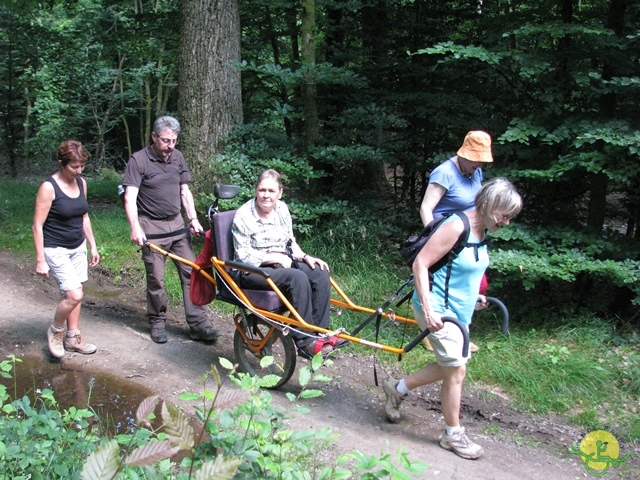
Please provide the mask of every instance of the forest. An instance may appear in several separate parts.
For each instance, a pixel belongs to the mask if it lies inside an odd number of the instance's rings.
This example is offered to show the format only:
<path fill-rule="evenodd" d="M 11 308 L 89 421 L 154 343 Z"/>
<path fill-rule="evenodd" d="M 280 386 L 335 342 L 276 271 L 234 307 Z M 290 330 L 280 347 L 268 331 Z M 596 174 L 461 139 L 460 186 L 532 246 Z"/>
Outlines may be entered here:
<path fill-rule="evenodd" d="M 456 152 L 468 130 L 484 130 L 492 134 L 494 163 L 484 177 L 505 176 L 515 183 L 525 199 L 525 208 L 512 227 L 493 236 L 491 286 L 518 313 L 540 320 L 584 311 L 637 327 L 640 302 L 640 168 L 638 119 L 640 107 L 640 1 L 624 0 L 5 0 L 0 6 L 0 175 L 9 178 L 42 177 L 54 169 L 54 154 L 60 142 L 71 137 L 83 142 L 91 154 L 86 177 L 119 176 L 131 154 L 149 142 L 152 120 L 165 113 L 178 117 L 183 127 L 179 145 L 194 174 L 194 189 L 200 208 L 208 204 L 214 182 L 235 183 L 249 196 L 258 171 L 268 166 L 280 170 L 286 179 L 287 195 L 300 236 L 323 236 L 349 217 L 354 232 L 365 227 L 379 245 L 382 261 L 402 264 L 397 245 L 420 227 L 418 209 L 432 169 Z"/>

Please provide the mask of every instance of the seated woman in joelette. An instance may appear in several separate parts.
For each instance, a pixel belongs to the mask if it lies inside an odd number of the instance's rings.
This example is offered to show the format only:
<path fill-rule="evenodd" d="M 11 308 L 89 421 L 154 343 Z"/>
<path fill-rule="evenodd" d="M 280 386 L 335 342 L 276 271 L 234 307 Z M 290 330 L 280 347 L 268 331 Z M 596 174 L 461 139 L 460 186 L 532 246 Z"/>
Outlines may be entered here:
<path fill-rule="evenodd" d="M 328 329 L 330 321 L 330 290 L 329 267 L 326 262 L 303 252 L 294 237 L 290 212 L 286 204 L 280 200 L 283 190 L 280 174 L 271 168 L 260 173 L 255 191 L 255 197 L 247 202 L 238 209 L 234 218 L 232 229 L 235 255 L 236 260 L 256 267 L 269 268 L 270 277 L 305 321 L 310 324 Z M 337 344 L 337 336 L 326 341 L 316 336 L 293 331 L 292 335 L 298 348 L 308 356 L 312 356 L 320 352 L 324 355 L 329 354 Z M 270 288 L 262 276 L 243 272 L 237 277 L 240 288 L 268 290 Z M 291 255 L 287 254 L 289 244 Z"/>

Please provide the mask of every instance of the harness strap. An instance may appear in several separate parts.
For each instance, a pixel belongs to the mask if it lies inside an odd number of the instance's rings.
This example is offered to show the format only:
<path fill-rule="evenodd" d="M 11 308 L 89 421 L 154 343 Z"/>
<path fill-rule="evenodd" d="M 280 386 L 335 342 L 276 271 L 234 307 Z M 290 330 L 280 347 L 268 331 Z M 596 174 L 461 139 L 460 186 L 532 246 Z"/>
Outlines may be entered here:
<path fill-rule="evenodd" d="M 451 274 L 452 264 L 454 260 L 458 255 L 452 251 L 448 253 L 447 266 L 447 270 L 445 282 L 445 287 L 444 304 L 445 308 L 448 308 L 448 292 L 449 282 Z M 463 248 L 473 248 L 476 262 L 480 261 L 479 260 L 479 248 L 489 243 L 488 239 L 484 238 L 481 242 L 468 242 L 463 244 Z"/>
<path fill-rule="evenodd" d="M 175 236 L 188 233 L 191 229 L 188 227 L 184 227 L 184 228 L 170 232 L 159 233 L 151 234 L 145 234 L 146 238 L 150 240 L 155 239 L 167 238 L 168 237 Z"/>

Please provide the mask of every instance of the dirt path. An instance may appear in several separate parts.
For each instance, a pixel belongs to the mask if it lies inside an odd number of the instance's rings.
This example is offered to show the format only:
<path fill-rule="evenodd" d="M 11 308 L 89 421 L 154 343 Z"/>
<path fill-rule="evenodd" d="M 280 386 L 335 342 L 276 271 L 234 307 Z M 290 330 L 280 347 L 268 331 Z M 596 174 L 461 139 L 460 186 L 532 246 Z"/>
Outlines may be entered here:
<path fill-rule="evenodd" d="M 463 400 L 463 423 L 472 435 L 485 449 L 485 457 L 477 462 L 464 460 L 439 447 L 437 441 L 442 424 L 436 387 L 415 392 L 402 408 L 406 419 L 395 425 L 387 423 L 384 416 L 382 387 L 375 387 L 372 357 L 356 357 L 346 349 L 340 352 L 328 374 L 334 380 L 328 385 L 318 385 L 326 394 L 309 402 L 311 413 L 291 419 L 291 425 L 303 428 L 331 427 L 339 436 L 333 449 L 336 454 L 356 449 L 371 454 L 394 453 L 401 449 L 410 452 L 410 458 L 427 463 L 429 467 L 421 478 L 485 480 L 490 479 L 575 479 L 589 477 L 577 456 L 567 454 L 567 446 L 580 441 L 587 433 L 548 416 L 536 418 L 513 411 L 505 399 L 466 388 Z M 180 404 L 176 397 L 182 392 L 200 392 L 199 380 L 220 355 L 233 360 L 231 318 L 221 318 L 218 324 L 224 335 L 216 345 L 206 345 L 188 340 L 186 325 L 179 310 L 171 311 L 168 329 L 169 342 L 163 345 L 154 344 L 148 335 L 143 296 L 129 288 L 115 287 L 93 270 L 86 286 L 81 326 L 84 338 L 99 346 L 97 353 L 91 356 L 67 355 L 59 367 L 106 372 L 148 388 L 170 402 Z M 44 282 L 35 276 L 30 260 L 16 258 L 11 251 L 0 251 L 0 354 L 33 357 L 44 363 L 53 362 L 46 349 L 45 334 L 59 296 L 53 281 Z M 295 376 L 282 390 L 273 392 L 275 403 L 286 407 L 289 403 L 284 394 L 288 391 L 296 392 L 300 389 Z M 626 478 L 611 470 L 604 478 Z M 378 375 L 381 380 L 384 374 L 378 365 Z"/>

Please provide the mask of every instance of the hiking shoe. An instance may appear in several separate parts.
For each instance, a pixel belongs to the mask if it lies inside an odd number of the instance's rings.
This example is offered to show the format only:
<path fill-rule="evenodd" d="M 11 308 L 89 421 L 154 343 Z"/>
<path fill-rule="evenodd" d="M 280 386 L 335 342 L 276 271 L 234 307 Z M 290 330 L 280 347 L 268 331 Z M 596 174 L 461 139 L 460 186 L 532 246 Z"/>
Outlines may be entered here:
<path fill-rule="evenodd" d="M 158 322 L 156 323 L 152 323 L 150 332 L 151 338 L 155 343 L 163 344 L 167 342 L 167 336 L 165 330 L 165 322 Z"/>
<path fill-rule="evenodd" d="M 387 377 L 383 382 L 383 390 L 386 396 L 385 406 L 385 410 L 388 420 L 393 423 L 397 423 L 401 420 L 402 416 L 399 409 L 404 399 L 404 396 L 400 395 L 396 388 L 399 381 L 391 377 Z"/>
<path fill-rule="evenodd" d="M 462 458 L 474 460 L 480 458 L 483 454 L 483 448 L 479 445 L 471 441 L 466 434 L 464 427 L 457 432 L 449 436 L 446 433 L 446 429 L 440 440 L 440 446 L 455 453 Z"/>
<path fill-rule="evenodd" d="M 203 341 L 208 342 L 216 340 L 217 338 L 221 336 L 220 332 L 209 325 L 207 325 L 203 328 L 195 329 L 190 327 L 190 339 L 196 341 Z"/>
<path fill-rule="evenodd" d="M 93 354 L 98 348 L 94 345 L 83 341 L 79 331 L 72 337 L 66 336 L 64 340 L 64 349 L 67 351 L 74 351 L 83 354 Z"/>
<path fill-rule="evenodd" d="M 50 327 L 47 332 L 48 345 L 51 355 L 56 358 L 61 358 L 65 355 L 65 350 L 63 344 L 63 336 L 65 335 L 65 331 L 63 328 L 60 332 L 56 332 Z"/>
<path fill-rule="evenodd" d="M 300 355 L 307 359 L 312 359 L 317 353 L 321 353 L 323 359 L 325 359 L 333 352 L 334 348 L 331 344 L 323 339 L 318 339 L 306 345 L 298 348 Z"/>

